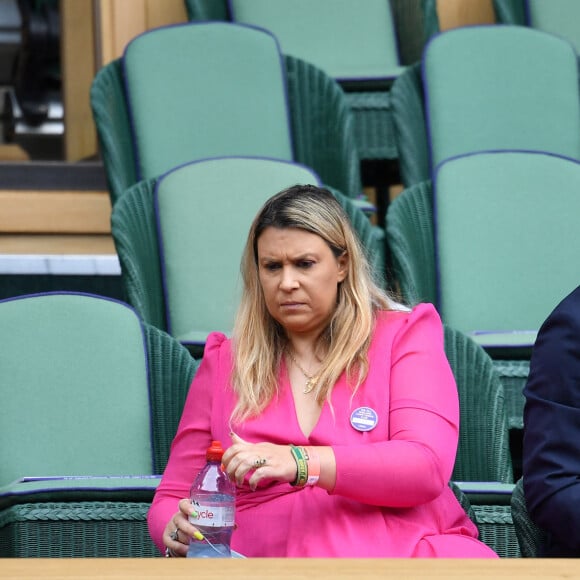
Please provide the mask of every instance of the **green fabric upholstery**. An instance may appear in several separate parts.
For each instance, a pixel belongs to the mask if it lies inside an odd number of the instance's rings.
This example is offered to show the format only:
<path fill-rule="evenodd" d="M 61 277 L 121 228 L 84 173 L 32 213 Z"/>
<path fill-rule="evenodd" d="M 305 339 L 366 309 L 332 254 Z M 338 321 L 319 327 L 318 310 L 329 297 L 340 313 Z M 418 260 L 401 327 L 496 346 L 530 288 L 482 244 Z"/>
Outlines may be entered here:
<path fill-rule="evenodd" d="M 361 194 L 360 162 L 351 113 L 340 86 L 320 69 L 291 57 L 282 57 L 272 37 L 265 32 L 229 23 L 213 22 L 171 26 L 145 33 L 130 44 L 126 55 L 132 63 L 143 64 L 143 75 L 139 82 L 125 58 L 113 61 L 98 71 L 91 86 L 91 104 L 113 204 L 121 197 L 127 188 L 137 182 L 137 174 L 156 178 L 179 164 L 210 156 L 239 154 L 268 156 L 294 160 L 310 167 L 327 183 L 353 198 Z M 222 31 L 238 40 L 252 38 L 251 45 L 258 37 L 263 42 L 256 58 L 246 60 L 240 47 L 234 52 L 209 50 L 207 38 L 210 30 L 223 40 Z M 183 35 L 196 38 L 199 31 L 206 42 L 192 53 L 184 51 Z M 171 49 L 144 59 L 149 41 L 156 48 L 166 42 Z M 167 72 L 165 82 L 156 81 L 146 89 L 155 72 L 162 79 Z M 283 138 L 284 144 L 271 145 L 276 137 Z M 218 139 L 224 136 L 223 149 L 218 150 Z M 248 111 L 261 114 L 257 121 Z M 220 54 L 223 70 L 218 66 L 217 58 Z M 171 42 L 178 39 L 177 52 Z M 161 53 L 166 53 L 166 59 L 160 63 Z M 188 42 L 188 46 L 197 46 L 197 41 Z M 224 106 L 229 96 L 231 107 Z M 247 70 L 247 76 L 240 77 L 243 70 Z M 212 119 L 216 130 L 210 130 Z M 200 105 L 209 102 L 209 109 Z M 241 28 L 246 34 L 237 35 Z M 205 82 L 200 81 L 205 71 Z M 209 58 L 212 66 L 206 67 Z"/>
<path fill-rule="evenodd" d="M 226 16 L 235 22 L 261 27 L 272 32 L 279 42 L 283 53 L 310 63 L 341 83 L 346 83 L 347 91 L 344 96 L 354 117 L 355 138 L 361 159 L 396 159 L 397 153 L 391 114 L 390 99 L 388 89 L 390 82 L 404 70 L 400 63 L 395 24 L 390 3 L 386 0 L 367 0 L 363 8 L 349 0 L 330 0 L 321 0 L 313 3 L 308 0 L 299 0 L 289 3 L 282 0 L 230 0 Z M 190 18 L 199 19 L 209 11 L 198 1 L 194 7 L 191 2 L 188 11 Z M 359 42 L 364 35 L 365 42 Z"/>
<path fill-rule="evenodd" d="M 203 343 L 210 330 L 229 332 L 237 300 L 236 286 L 242 249 L 252 220 L 262 203 L 279 189 L 301 182 L 320 183 L 319 177 L 303 166 L 275 160 L 252 158 L 223 158 L 197 162 L 178 168 L 159 179 L 142 182 L 130 188 L 114 207 L 112 215 L 112 232 L 122 269 L 122 277 L 128 299 L 144 320 L 170 332 L 185 343 Z M 384 285 L 385 257 L 384 231 L 371 225 L 368 219 L 351 199 L 331 189 L 347 213 L 366 251 L 378 281 Z M 161 196 L 161 237 L 158 232 L 154 197 L 156 187 Z M 176 202 L 170 213 L 163 217 L 164 201 Z M 201 300 L 196 304 L 193 297 Z"/>
<path fill-rule="evenodd" d="M 524 152 L 492 152 L 470 155 L 450 160 L 442 164 L 437 172 L 434 193 L 437 269 L 439 291 L 438 304 L 443 320 L 448 324 L 467 333 L 482 333 L 476 339 L 486 345 L 485 332 L 505 332 L 507 346 L 517 345 L 521 341 L 532 345 L 535 337 L 524 331 L 536 331 L 559 300 L 577 286 L 580 270 L 575 266 L 580 249 L 580 241 L 577 235 L 577 217 L 580 213 L 580 163 L 552 155 Z"/>
<path fill-rule="evenodd" d="M 445 350 L 457 384 L 460 406 L 460 431 L 456 462 L 452 476 L 453 481 L 467 481 L 513 483 L 513 475 L 509 444 L 509 435 L 503 387 L 488 354 L 472 340 L 461 332 L 445 325 Z"/>
<path fill-rule="evenodd" d="M 319 178 L 310 170 L 300 165 L 259 158 L 221 158 L 186 165 L 169 172 L 158 180 L 155 192 L 155 204 L 159 226 L 160 253 L 162 258 L 168 327 L 170 333 L 184 343 L 203 344 L 211 331 L 231 332 L 241 292 L 240 265 L 243 250 L 252 221 L 266 200 L 274 193 L 297 183 L 320 184 Z"/>
<path fill-rule="evenodd" d="M 577 23 L 580 16 L 580 4 L 575 0 L 552 0 L 548 2 L 541 0 L 493 0 L 498 23 L 524 25 L 556 35 L 571 42 L 577 53 L 580 52 L 580 31 Z"/>
<path fill-rule="evenodd" d="M 387 0 L 368 0 L 362 5 L 346 0 L 296 0 L 290 3 L 283 0 L 230 0 L 230 14 L 233 21 L 262 27 L 272 32 L 280 43 L 282 52 L 313 64 L 343 84 L 347 90 L 345 97 L 353 113 L 357 144 L 362 159 L 395 159 L 397 154 L 392 123 L 388 86 L 404 69 L 400 64 L 395 26 L 390 4 Z M 349 86 L 354 80 L 355 86 Z"/>
<path fill-rule="evenodd" d="M 0 484 L 0 557 L 130 557 L 159 555 L 147 535 L 146 514 L 160 477 L 152 474 L 163 472 L 188 389 L 197 367 L 187 350 L 166 333 L 141 322 L 134 311 L 125 304 L 93 295 L 69 293 L 53 293 L 20 297 L 0 302 L 0 326 L 5 334 L 1 351 L 4 380 L 0 380 L 3 404 L 0 408 L 0 426 L 3 466 Z"/>
<path fill-rule="evenodd" d="M 448 158 L 475 151 L 521 149 L 543 151 L 580 159 L 580 116 L 577 59 L 574 51 L 568 42 L 546 33 L 520 26 L 489 26 L 457 28 L 435 36 L 426 47 L 423 59 L 423 70 L 432 168 Z"/>
<path fill-rule="evenodd" d="M 397 159 L 397 149 L 393 125 L 389 91 L 383 79 L 397 77 L 404 69 L 403 65 L 415 62 L 420 56 L 423 47 L 422 16 L 418 0 L 375 0 L 359 5 L 348 0 L 341 0 L 338 8 L 335 0 L 285 2 L 281 0 L 234 0 L 230 3 L 226 0 L 185 0 L 189 20 L 231 20 L 255 24 L 272 31 L 280 41 L 283 52 L 287 55 L 294 55 L 324 70 L 329 76 L 351 82 L 345 95 L 354 118 L 355 139 L 362 160 Z M 363 83 L 351 83 L 361 78 L 365 79 Z M 377 78 L 378 82 L 373 83 L 372 78 Z M 362 36 L 366 42 L 359 42 Z"/>
<path fill-rule="evenodd" d="M 578 75 L 575 54 L 569 43 L 552 35 L 519 26 L 490 26 L 457 28 L 438 35 L 427 44 L 422 62 L 410 67 L 395 80 L 390 92 L 393 123 L 402 183 L 407 187 L 432 178 L 431 169 L 444 158 L 473 151 L 508 149 L 540 150 L 580 159 L 580 131 Z M 436 56 L 440 65 L 427 70 L 428 54 L 431 64 Z M 550 79 L 541 89 L 537 89 L 540 77 Z M 532 58 L 534 44 L 541 55 Z M 429 78 L 437 80 L 434 86 L 429 85 Z M 421 72 L 422 65 L 425 69 L 423 78 Z"/>
<path fill-rule="evenodd" d="M 105 475 L 139 475 L 152 472 L 151 431 L 146 353 L 141 325 L 133 310 L 110 300 L 90 299 L 84 296 L 48 294 L 26 299 L 7 300 L 0 303 L 0 366 L 3 370 L 0 381 L 3 402 L 0 408 L 0 440 L 3 448 L 0 486 L 24 476 Z M 117 426 L 123 425 L 122 435 Z"/>
<path fill-rule="evenodd" d="M 534 558 L 539 556 L 541 546 L 546 537 L 546 532 L 537 526 L 531 519 L 527 509 L 524 491 L 524 483 L 523 478 L 519 478 L 515 486 L 511 499 L 511 509 L 515 526 L 515 530 L 521 551 L 523 557 Z"/>
<path fill-rule="evenodd" d="M 266 156 L 288 160 L 293 157 L 283 74 L 276 39 L 270 34 L 248 27 L 214 22 L 206 24 L 187 24 L 157 28 L 138 36 L 128 44 L 123 57 L 127 97 L 134 131 L 140 178 L 145 179 L 158 176 L 174 167 L 193 160 L 226 154 Z M 202 54 L 204 58 L 192 58 Z"/>
<path fill-rule="evenodd" d="M 421 9 L 421 0 L 389 0 L 395 27 L 396 28 L 401 62 L 406 65 L 416 62 L 420 57 L 424 42 L 423 35 L 423 13 Z M 214 20 L 226 21 L 231 19 L 228 0 L 184 0 L 188 18 L 193 21 Z"/>
<path fill-rule="evenodd" d="M 232 21 L 262 27 L 272 32 L 280 43 L 282 52 L 312 63 L 334 78 L 343 80 L 352 79 L 392 78 L 401 72 L 398 55 L 396 33 L 390 5 L 387 0 L 366 0 L 362 6 L 349 0 L 295 0 L 291 3 L 284 0 L 230 0 Z"/>
<path fill-rule="evenodd" d="M 576 52 L 580 52 L 580 27 L 577 25 L 580 18 L 580 4 L 575 0 L 551 0 L 549 3 L 541 0 L 525 0 L 527 10 L 528 24 L 533 28 L 557 35 L 571 42 Z"/>

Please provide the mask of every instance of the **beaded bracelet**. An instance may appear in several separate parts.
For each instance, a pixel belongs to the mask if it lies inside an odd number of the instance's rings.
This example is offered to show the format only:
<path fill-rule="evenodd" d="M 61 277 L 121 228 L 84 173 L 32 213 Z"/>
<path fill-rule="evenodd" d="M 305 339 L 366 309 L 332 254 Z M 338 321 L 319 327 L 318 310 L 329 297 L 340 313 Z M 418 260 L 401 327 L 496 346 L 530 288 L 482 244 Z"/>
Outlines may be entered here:
<path fill-rule="evenodd" d="M 294 445 L 290 445 L 291 452 L 297 466 L 297 475 L 295 481 L 291 483 L 292 486 L 299 487 L 303 487 L 307 484 L 308 478 L 308 465 L 305 457 L 303 452 L 301 448 Z"/>

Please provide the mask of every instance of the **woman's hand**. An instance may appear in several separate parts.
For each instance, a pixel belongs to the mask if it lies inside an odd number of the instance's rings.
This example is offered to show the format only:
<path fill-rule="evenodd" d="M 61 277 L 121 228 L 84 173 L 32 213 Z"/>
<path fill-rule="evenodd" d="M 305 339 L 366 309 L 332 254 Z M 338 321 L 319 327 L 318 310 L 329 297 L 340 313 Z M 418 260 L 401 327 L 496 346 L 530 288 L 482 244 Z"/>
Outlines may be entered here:
<path fill-rule="evenodd" d="M 179 511 L 174 514 L 163 532 L 163 540 L 167 550 L 165 555 L 175 557 L 185 557 L 189 546 L 190 538 L 195 537 L 202 539 L 203 537 L 197 528 L 189 522 L 189 515 L 191 514 L 192 506 L 189 499 L 182 499 L 179 503 Z"/>
<path fill-rule="evenodd" d="M 255 444 L 249 443 L 232 433 L 231 437 L 233 444 L 225 452 L 222 459 L 225 471 L 230 479 L 239 486 L 243 484 L 246 474 L 253 471 L 249 481 L 250 488 L 254 491 L 261 480 L 274 480 L 292 482 L 296 480 L 297 467 L 292 455 L 289 445 L 278 445 L 264 442 Z"/>

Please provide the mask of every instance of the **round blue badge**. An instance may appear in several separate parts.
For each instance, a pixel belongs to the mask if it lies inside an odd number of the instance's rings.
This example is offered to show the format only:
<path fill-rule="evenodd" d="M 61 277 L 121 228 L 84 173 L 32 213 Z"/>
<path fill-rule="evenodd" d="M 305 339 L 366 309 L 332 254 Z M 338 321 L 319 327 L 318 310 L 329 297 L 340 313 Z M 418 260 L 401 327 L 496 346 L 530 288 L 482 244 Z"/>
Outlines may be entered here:
<path fill-rule="evenodd" d="M 351 426 L 355 429 L 361 432 L 369 431 L 375 428 L 378 422 L 378 415 L 372 408 L 366 407 L 359 407 L 352 412 L 350 419 Z"/>

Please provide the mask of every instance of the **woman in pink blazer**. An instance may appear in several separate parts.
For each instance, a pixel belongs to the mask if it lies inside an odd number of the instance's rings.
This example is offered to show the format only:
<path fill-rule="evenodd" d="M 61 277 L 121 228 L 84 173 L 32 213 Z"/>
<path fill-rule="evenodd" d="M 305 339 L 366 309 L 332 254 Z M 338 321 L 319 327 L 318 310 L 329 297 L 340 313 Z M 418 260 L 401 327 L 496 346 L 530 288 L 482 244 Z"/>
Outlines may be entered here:
<path fill-rule="evenodd" d="M 394 301 L 373 282 L 365 255 L 340 205 L 327 190 L 302 184 L 278 193 L 267 202 L 253 221 L 242 261 L 243 295 L 231 340 L 216 332 L 209 337 L 200 367 L 191 386 L 166 469 L 148 515 L 150 534 L 160 549 L 173 556 L 185 556 L 195 527 L 187 520 L 192 507 L 187 497 L 192 480 L 205 463 L 205 452 L 212 440 L 221 440 L 228 447 L 222 461 L 227 475 L 237 484 L 236 527 L 232 537 L 232 549 L 248 557 L 496 557 L 495 553 L 477 539 L 477 531 L 448 486 L 454 463 L 458 437 L 458 392 L 444 351 L 442 323 L 432 305 L 422 304 L 410 309 Z"/>

